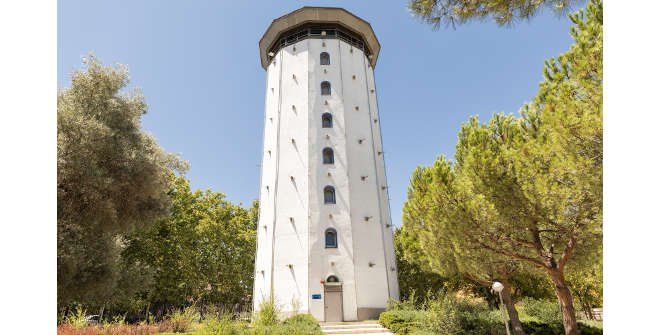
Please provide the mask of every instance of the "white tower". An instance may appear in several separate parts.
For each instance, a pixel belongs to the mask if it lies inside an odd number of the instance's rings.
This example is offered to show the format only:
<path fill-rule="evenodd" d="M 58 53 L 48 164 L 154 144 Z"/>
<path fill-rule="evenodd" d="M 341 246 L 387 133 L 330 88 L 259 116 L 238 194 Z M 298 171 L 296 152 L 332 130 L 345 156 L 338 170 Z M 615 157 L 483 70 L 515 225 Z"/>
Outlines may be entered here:
<path fill-rule="evenodd" d="M 297 308 L 300 313 L 310 313 L 320 321 L 346 321 L 376 318 L 385 308 L 389 298 L 398 299 L 399 291 L 393 245 L 393 240 L 374 76 L 374 70 L 380 45 L 369 23 L 340 8 L 303 7 L 273 21 L 259 42 L 262 65 L 267 72 L 264 139 L 260 196 L 260 211 L 254 289 L 254 306 L 257 311 L 262 300 L 273 299 L 286 314 Z"/>

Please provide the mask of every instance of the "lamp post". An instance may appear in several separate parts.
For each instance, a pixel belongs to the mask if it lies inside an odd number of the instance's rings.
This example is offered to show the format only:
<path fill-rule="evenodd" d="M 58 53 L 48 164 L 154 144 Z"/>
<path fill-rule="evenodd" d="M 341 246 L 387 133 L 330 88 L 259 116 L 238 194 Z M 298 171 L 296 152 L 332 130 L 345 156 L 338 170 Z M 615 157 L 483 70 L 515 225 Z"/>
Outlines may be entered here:
<path fill-rule="evenodd" d="M 501 283 L 496 281 L 492 283 L 492 289 L 493 291 L 498 293 L 501 305 L 504 306 L 504 303 L 502 297 L 502 292 L 505 286 Z M 507 335 L 511 335 L 510 333 L 508 321 L 508 317 L 504 314 L 504 309 L 501 309 L 502 313 L 502 318 L 506 329 Z"/>

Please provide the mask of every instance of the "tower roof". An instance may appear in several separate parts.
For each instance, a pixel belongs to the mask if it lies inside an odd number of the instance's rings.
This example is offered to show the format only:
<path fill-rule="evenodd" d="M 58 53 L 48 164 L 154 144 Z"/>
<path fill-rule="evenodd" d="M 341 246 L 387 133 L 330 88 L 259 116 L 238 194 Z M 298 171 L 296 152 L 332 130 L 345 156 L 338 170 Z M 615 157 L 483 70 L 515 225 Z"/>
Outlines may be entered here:
<path fill-rule="evenodd" d="M 278 40 L 280 36 L 291 30 L 310 23 L 331 24 L 339 25 L 357 35 L 361 37 L 364 42 L 370 56 L 371 67 L 375 67 L 380 49 L 380 44 L 370 24 L 366 21 L 358 17 L 342 8 L 330 7 L 314 7 L 306 6 L 278 18 L 273 21 L 260 40 L 259 43 L 261 63 L 263 68 L 266 69 L 270 61 L 268 54 Z"/>

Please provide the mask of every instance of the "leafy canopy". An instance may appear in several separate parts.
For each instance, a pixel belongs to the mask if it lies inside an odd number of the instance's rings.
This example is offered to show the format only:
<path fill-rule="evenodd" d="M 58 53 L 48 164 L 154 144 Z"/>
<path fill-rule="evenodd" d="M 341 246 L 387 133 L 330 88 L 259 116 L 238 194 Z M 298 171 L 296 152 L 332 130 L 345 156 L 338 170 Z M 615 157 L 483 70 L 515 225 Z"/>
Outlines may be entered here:
<path fill-rule="evenodd" d="M 152 304 L 169 307 L 173 306 L 180 307 L 194 301 L 206 304 L 217 304 L 228 305 L 246 302 L 247 297 L 252 293 L 253 269 L 256 242 L 257 202 L 249 210 L 228 202 L 223 194 L 207 190 L 191 191 L 188 180 L 182 176 L 178 177 L 171 175 L 172 187 L 168 193 L 172 201 L 171 216 L 159 220 L 152 226 L 129 235 L 125 239 L 126 248 L 122 255 L 126 263 L 142 268 L 142 272 L 153 272 L 153 282 L 142 292 Z"/>
<path fill-rule="evenodd" d="M 61 304 L 74 300 L 93 300 L 105 299 L 109 296 L 117 276 L 116 263 L 118 256 L 117 236 L 149 223 L 153 220 L 167 214 L 169 199 L 166 193 L 168 186 L 167 176 L 172 169 L 186 170 L 186 163 L 159 147 L 154 138 L 141 129 L 141 119 L 148 109 L 139 91 L 123 92 L 129 81 L 128 71 L 124 66 L 105 67 L 91 54 L 84 61 L 85 67 L 72 73 L 71 86 L 58 92 L 57 109 L 57 163 L 58 299 Z"/>
<path fill-rule="evenodd" d="M 497 113 L 486 124 L 473 117 L 460 128 L 454 163 L 440 157 L 432 167 L 419 167 L 412 176 L 407 202 L 404 208 L 404 229 L 410 229 L 419 239 L 421 248 L 410 249 L 419 254 L 420 249 L 432 269 L 442 272 L 451 271 L 463 274 L 486 274 L 498 271 L 500 265 L 540 269 L 551 280 L 562 308 L 566 334 L 576 334 L 577 328 L 572 298 L 565 275 L 569 263 L 578 268 L 587 266 L 601 257 L 602 227 L 602 2 L 598 0 L 589 3 L 586 9 L 570 16 L 575 25 L 570 30 L 575 42 L 567 53 L 546 62 L 543 81 L 535 98 L 521 109 L 521 118 Z"/>
<path fill-rule="evenodd" d="M 437 28 L 441 26 L 454 26 L 458 24 L 463 24 L 476 19 L 482 20 L 487 19 L 491 19 L 500 25 L 506 25 L 511 24 L 519 20 L 526 20 L 531 18 L 544 8 L 548 8 L 558 13 L 562 13 L 569 9 L 571 5 L 581 2 L 581 0 L 409 0 L 409 10 L 417 17 Z"/>

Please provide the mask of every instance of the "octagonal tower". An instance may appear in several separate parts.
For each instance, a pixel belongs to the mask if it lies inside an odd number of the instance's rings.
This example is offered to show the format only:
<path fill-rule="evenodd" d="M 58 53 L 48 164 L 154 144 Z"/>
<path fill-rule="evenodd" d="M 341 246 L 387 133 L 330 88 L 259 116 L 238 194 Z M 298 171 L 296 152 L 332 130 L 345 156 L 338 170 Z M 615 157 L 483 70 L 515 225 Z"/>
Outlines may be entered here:
<path fill-rule="evenodd" d="M 389 298 L 398 299 L 398 286 L 388 194 L 377 104 L 374 70 L 380 45 L 369 23 L 341 8 L 304 7 L 273 21 L 259 42 L 262 67 L 267 71 L 262 169 L 260 192 L 260 211 L 254 285 L 254 306 L 257 311 L 262 300 L 272 299 L 285 313 L 298 312 L 309 313 L 321 321 L 349 321 L 375 318 L 384 309 Z"/>

